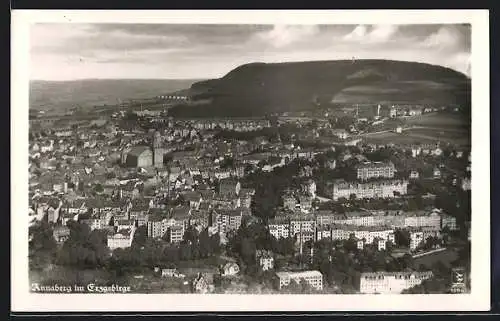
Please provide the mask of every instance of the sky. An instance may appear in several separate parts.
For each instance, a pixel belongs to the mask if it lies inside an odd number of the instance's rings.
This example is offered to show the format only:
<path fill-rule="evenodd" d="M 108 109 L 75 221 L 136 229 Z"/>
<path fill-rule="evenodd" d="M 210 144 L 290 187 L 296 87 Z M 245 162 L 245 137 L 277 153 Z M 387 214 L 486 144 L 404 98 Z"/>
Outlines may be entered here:
<path fill-rule="evenodd" d="M 221 77 L 239 65 L 255 62 L 276 62 L 351 59 L 386 59 L 422 62 L 449 67 L 470 76 L 470 26 L 453 24 L 411 25 L 205 25 L 187 24 L 182 25 L 166 24 L 101 24 L 54 23 L 32 25 L 30 36 L 31 80 L 69 80 L 95 78 L 102 79 L 204 79 Z"/>

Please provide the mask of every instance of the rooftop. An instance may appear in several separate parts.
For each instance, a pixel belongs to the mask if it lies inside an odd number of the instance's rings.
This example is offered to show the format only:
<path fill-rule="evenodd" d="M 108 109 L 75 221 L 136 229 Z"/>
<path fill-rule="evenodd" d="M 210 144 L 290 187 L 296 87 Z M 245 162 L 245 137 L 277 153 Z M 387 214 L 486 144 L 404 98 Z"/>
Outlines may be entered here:
<path fill-rule="evenodd" d="M 405 277 L 405 276 L 409 277 L 413 276 L 417 277 L 428 276 L 432 276 L 434 272 L 430 271 L 418 272 L 417 271 L 407 272 L 392 272 L 382 271 L 380 272 L 371 272 L 361 273 L 360 278 L 372 278 L 389 277 L 393 277 L 400 276 Z"/>
<path fill-rule="evenodd" d="M 394 164 L 391 162 L 363 162 L 363 163 L 356 166 L 356 168 L 360 169 L 371 168 L 391 167 L 394 168 Z"/>
<path fill-rule="evenodd" d="M 142 154 L 147 151 L 151 151 L 149 146 L 135 146 L 131 148 L 128 153 L 130 155 L 138 157 Z"/>
<path fill-rule="evenodd" d="M 316 277 L 322 277 L 322 273 L 316 270 L 311 270 L 309 271 L 305 271 L 291 272 L 285 271 L 287 272 L 276 272 L 276 275 L 280 278 L 297 278 Z"/>

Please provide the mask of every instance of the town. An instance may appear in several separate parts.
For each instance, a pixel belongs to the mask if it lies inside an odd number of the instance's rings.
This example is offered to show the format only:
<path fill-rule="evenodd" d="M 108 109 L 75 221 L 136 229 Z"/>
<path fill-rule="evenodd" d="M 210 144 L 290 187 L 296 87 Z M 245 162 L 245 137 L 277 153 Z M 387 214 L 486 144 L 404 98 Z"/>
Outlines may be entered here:
<path fill-rule="evenodd" d="M 259 118 L 178 118 L 169 116 L 167 104 L 157 103 L 162 100 L 186 101 L 184 96 L 160 95 L 154 99 L 155 108 L 117 106 L 50 116 L 30 110 L 29 179 L 30 275 L 37 284 L 68 283 L 124 284 L 136 293 L 328 293 L 349 294 L 450 293 L 452 287 L 451 272 L 453 268 L 470 269 L 470 137 L 449 132 L 437 122 L 461 118 L 458 106 L 417 106 L 377 103 L 336 106 L 304 112 L 274 114 Z"/>

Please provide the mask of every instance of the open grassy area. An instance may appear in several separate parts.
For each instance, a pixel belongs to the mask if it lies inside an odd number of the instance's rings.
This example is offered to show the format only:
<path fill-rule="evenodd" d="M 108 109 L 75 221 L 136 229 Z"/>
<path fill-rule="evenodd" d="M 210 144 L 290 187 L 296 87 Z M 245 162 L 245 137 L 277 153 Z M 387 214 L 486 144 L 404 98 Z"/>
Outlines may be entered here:
<path fill-rule="evenodd" d="M 400 134 L 392 132 L 385 132 L 383 133 L 371 134 L 364 137 L 363 136 L 363 140 L 368 143 L 381 144 L 386 144 L 390 143 L 399 144 L 410 144 L 427 143 L 431 143 L 436 141 L 438 139 L 431 137 L 414 137 L 410 135 Z"/>
<path fill-rule="evenodd" d="M 439 261 L 443 262 L 446 266 L 449 266 L 452 262 L 458 258 L 458 257 L 457 253 L 455 249 L 446 249 L 446 250 L 419 257 L 414 260 L 416 266 L 418 266 L 422 264 L 429 268 L 435 263 Z"/>
<path fill-rule="evenodd" d="M 404 132 L 404 135 L 415 139 L 428 140 L 437 140 L 443 142 L 449 142 L 454 144 L 465 145 L 469 145 L 471 139 L 470 132 L 458 129 L 454 129 L 450 130 L 445 128 L 441 129 L 435 128 L 417 128 L 413 129 L 410 129 Z"/>
<path fill-rule="evenodd" d="M 419 116 L 414 116 L 406 119 L 406 123 L 410 125 L 429 127 L 454 128 L 463 128 L 470 127 L 470 125 L 464 117 L 457 113 L 430 113 Z"/>

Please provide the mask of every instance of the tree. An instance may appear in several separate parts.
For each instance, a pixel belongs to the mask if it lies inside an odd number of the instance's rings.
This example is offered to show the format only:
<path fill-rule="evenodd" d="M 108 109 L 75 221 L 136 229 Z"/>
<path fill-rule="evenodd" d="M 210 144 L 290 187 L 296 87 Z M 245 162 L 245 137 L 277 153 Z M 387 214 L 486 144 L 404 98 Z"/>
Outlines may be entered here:
<path fill-rule="evenodd" d="M 189 226 L 185 231 L 183 238 L 184 238 L 184 241 L 188 243 L 191 242 L 191 244 L 197 244 L 198 242 L 198 232 L 193 226 Z"/>
<path fill-rule="evenodd" d="M 410 243 L 410 234 L 408 230 L 404 229 L 395 229 L 395 242 L 397 246 L 404 247 L 408 247 Z"/>
<path fill-rule="evenodd" d="M 180 251 L 180 260 L 183 261 L 188 260 L 192 260 L 193 256 L 192 249 L 190 245 L 185 243 L 181 243 L 179 247 Z"/>
<path fill-rule="evenodd" d="M 94 188 L 95 192 L 100 193 L 104 192 L 104 190 L 103 186 L 99 183 L 97 184 L 96 184 Z"/>
<path fill-rule="evenodd" d="M 211 255 L 212 255 L 213 250 L 211 246 L 211 243 L 210 238 L 208 232 L 208 228 L 205 228 L 200 234 L 198 239 L 199 241 L 199 249 L 200 257 L 205 258 Z"/>
<path fill-rule="evenodd" d="M 40 270 L 46 267 L 50 264 L 53 263 L 56 256 L 57 250 L 57 244 L 54 238 L 52 229 L 47 222 L 43 221 L 40 224 L 30 227 L 30 233 L 32 237 L 29 243 L 29 264 L 30 270 Z"/>
<path fill-rule="evenodd" d="M 414 267 L 414 261 L 413 257 L 409 254 L 405 254 L 400 258 L 398 258 L 399 265 L 400 267 L 400 271 L 402 271 L 415 268 Z"/>
<path fill-rule="evenodd" d="M 139 247 L 144 246 L 146 242 L 148 237 L 147 234 L 147 226 L 143 225 L 143 226 L 138 227 L 135 232 L 133 240 L 132 245 L 139 246 Z"/>
<path fill-rule="evenodd" d="M 69 221 L 67 225 L 70 229 L 70 235 L 68 240 L 64 244 L 58 254 L 57 260 L 58 264 L 76 266 L 82 268 L 96 267 L 105 265 L 108 258 L 109 252 L 107 245 L 107 237 L 105 231 L 97 230 L 91 231 L 88 225 L 77 222 Z"/>
<path fill-rule="evenodd" d="M 348 252 L 353 252 L 357 250 L 357 241 L 352 237 L 350 237 L 350 238 L 344 241 L 343 246 Z"/>
<path fill-rule="evenodd" d="M 254 240 L 250 238 L 244 237 L 241 242 L 241 245 L 239 253 L 245 264 L 250 265 L 255 264 L 255 260 L 256 246 Z"/>

